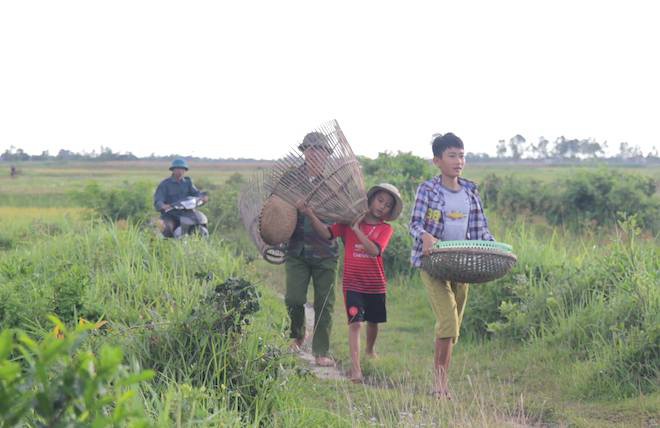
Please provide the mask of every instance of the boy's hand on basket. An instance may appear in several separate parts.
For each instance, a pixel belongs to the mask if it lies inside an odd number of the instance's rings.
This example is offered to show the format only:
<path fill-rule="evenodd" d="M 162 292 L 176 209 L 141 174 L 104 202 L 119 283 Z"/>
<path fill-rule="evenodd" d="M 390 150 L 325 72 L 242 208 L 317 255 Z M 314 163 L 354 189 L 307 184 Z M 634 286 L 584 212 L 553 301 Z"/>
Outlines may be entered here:
<path fill-rule="evenodd" d="M 433 245 L 439 240 L 429 233 L 425 232 L 422 236 L 422 254 L 424 255 L 428 255 L 430 250 L 433 246 Z"/>
<path fill-rule="evenodd" d="M 304 199 L 301 199 L 296 202 L 295 207 L 303 214 L 309 216 L 312 211 L 310 207 L 309 207 Z"/>
<path fill-rule="evenodd" d="M 354 231 L 359 230 L 359 226 L 360 224 L 363 220 L 366 215 L 366 211 L 365 213 L 359 216 L 351 225 L 351 229 Z"/>

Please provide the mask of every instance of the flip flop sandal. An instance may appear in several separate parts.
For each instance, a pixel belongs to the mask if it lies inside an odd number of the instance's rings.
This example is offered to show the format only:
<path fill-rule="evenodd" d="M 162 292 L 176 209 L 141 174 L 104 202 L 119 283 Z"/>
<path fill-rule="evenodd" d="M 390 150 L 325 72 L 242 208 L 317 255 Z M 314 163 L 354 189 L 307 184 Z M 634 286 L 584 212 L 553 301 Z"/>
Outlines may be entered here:
<path fill-rule="evenodd" d="M 447 391 L 437 390 L 435 390 L 430 393 L 434 398 L 439 399 L 450 401 L 452 400 L 450 393 Z"/>

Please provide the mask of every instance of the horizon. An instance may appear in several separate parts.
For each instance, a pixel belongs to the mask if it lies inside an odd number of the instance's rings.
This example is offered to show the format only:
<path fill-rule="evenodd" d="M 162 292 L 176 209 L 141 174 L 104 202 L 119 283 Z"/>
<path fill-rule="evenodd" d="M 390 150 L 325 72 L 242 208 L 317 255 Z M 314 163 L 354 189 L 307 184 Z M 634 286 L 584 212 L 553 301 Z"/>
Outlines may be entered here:
<path fill-rule="evenodd" d="M 139 156 L 131 152 L 116 152 L 108 147 L 100 147 L 100 151 L 82 152 L 74 152 L 63 148 L 55 153 L 48 152 L 48 159 L 38 159 L 45 153 L 30 153 L 26 151 L 21 152 L 30 157 L 30 159 L 3 159 L 1 155 L 11 150 L 12 155 L 22 148 L 13 146 L 5 151 L 0 151 L 0 161 L 6 163 L 35 162 L 78 162 L 92 161 L 96 162 L 153 161 L 168 162 L 176 158 L 206 162 L 226 161 L 245 162 L 276 162 L 282 158 L 225 157 L 211 157 L 177 153 L 163 154 L 150 153 L 146 156 Z M 660 159 L 658 151 L 644 153 L 639 151 L 640 155 L 624 156 L 619 153 L 606 153 L 592 157 L 580 156 L 557 156 L 550 154 L 545 157 L 530 157 L 527 153 L 518 158 L 512 157 L 510 153 L 500 157 L 481 152 L 476 153 L 465 150 L 465 156 L 471 163 L 478 162 L 495 162 L 504 163 L 552 161 L 562 163 L 566 162 L 615 161 L 635 161 L 639 159 Z M 409 154 L 430 161 L 434 158 L 432 153 L 428 156 L 421 156 L 410 152 L 398 151 L 396 152 L 380 152 L 374 157 L 355 153 L 356 156 L 374 160 L 382 155 L 396 156 Z M 58 159 L 59 151 L 66 151 L 69 156 Z M 103 157 L 103 150 L 107 151 L 110 157 Z M 120 158 L 124 156 L 129 158 Z"/>

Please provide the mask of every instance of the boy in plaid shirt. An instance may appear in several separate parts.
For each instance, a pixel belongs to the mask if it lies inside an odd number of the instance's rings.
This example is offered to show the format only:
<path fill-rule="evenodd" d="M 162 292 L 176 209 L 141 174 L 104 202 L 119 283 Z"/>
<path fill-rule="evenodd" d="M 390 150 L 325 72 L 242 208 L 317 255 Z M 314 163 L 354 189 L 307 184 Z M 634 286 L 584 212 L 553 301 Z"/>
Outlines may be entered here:
<path fill-rule="evenodd" d="M 421 267 L 421 257 L 426 254 L 438 240 L 494 240 L 488 228 L 476 184 L 460 177 L 465 164 L 463 141 L 452 133 L 441 135 L 435 134 L 432 142 L 433 162 L 441 171 L 439 175 L 423 183 L 418 187 L 409 227 L 410 232 L 414 240 L 411 256 L 411 262 L 414 267 Z M 421 278 L 426 288 L 433 311 L 436 317 L 435 334 L 435 355 L 434 364 L 435 380 L 433 394 L 438 398 L 451 399 L 448 388 L 448 372 L 453 346 L 457 341 L 468 292 L 468 284 L 452 282 L 433 278 L 424 271 L 420 271 Z"/>

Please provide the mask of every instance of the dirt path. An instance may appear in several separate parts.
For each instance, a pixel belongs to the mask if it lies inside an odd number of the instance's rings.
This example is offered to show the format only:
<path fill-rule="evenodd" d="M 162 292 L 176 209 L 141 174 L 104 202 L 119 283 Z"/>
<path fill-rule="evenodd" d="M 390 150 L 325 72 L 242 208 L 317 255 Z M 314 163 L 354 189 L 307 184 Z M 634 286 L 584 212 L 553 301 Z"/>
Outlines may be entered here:
<path fill-rule="evenodd" d="M 308 365 L 311 372 L 317 377 L 321 379 L 338 380 L 346 380 L 346 377 L 342 373 L 337 366 L 329 367 L 320 367 L 315 364 L 315 359 L 311 350 L 311 340 L 313 335 L 314 317 L 314 312 L 313 305 L 306 303 L 305 306 L 306 328 L 306 335 L 307 339 L 304 344 L 299 354 L 300 359 L 304 361 Z"/>

